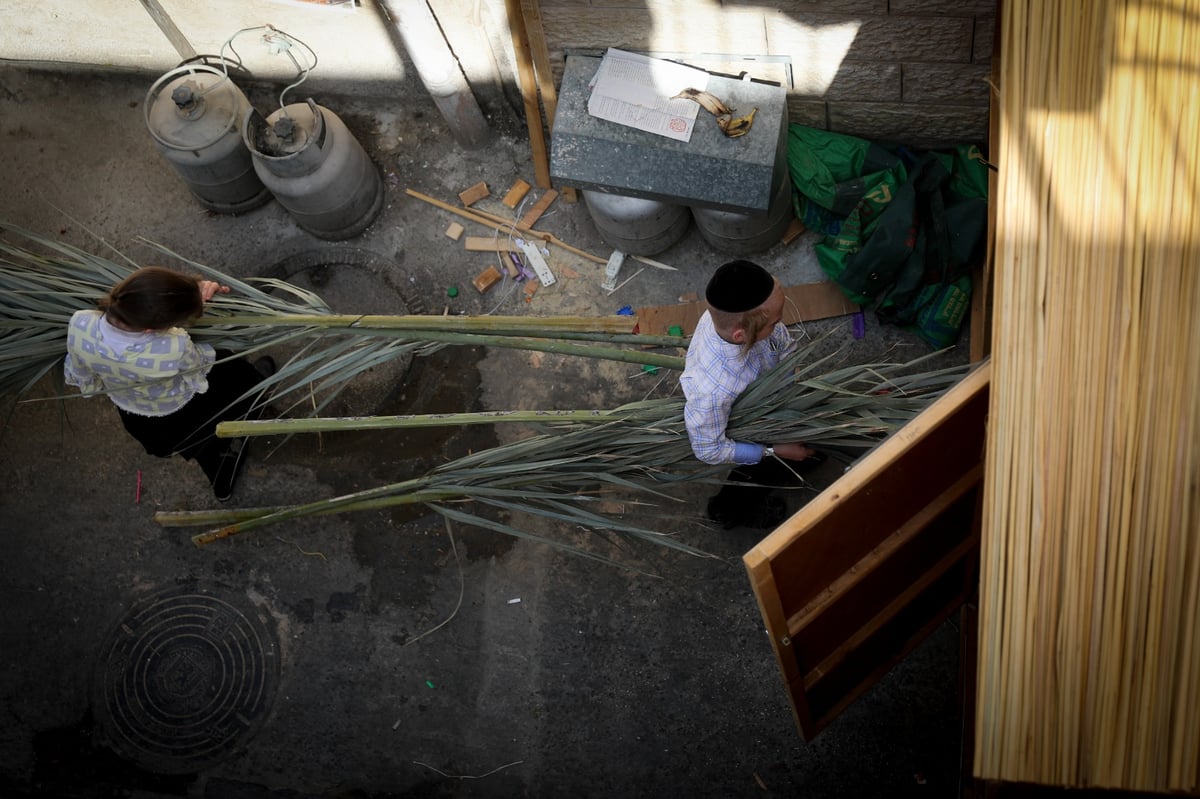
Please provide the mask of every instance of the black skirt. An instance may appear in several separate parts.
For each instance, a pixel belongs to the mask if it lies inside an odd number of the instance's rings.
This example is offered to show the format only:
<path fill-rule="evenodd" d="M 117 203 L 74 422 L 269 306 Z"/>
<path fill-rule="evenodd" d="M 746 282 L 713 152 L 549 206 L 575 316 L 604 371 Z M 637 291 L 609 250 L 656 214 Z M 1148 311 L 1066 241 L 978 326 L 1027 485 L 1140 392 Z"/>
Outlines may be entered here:
<path fill-rule="evenodd" d="M 216 362 L 207 375 L 209 387 L 206 392 L 194 395 L 181 409 L 164 416 L 143 416 L 118 409 L 123 424 L 128 433 L 140 443 L 149 455 L 168 457 L 177 454 L 206 463 L 228 448 L 228 441 L 216 438 L 215 427 L 220 421 L 240 420 L 248 415 L 256 398 L 254 390 L 263 378 L 251 363 L 241 358 Z M 230 353 L 217 352 L 218 360 Z"/>

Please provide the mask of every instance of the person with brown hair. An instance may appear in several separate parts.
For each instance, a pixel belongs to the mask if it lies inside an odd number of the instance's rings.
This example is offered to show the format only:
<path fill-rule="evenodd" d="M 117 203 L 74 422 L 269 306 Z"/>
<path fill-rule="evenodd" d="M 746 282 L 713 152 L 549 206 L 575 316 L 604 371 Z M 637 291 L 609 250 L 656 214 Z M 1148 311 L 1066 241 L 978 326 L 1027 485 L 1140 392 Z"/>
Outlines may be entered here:
<path fill-rule="evenodd" d="M 261 359 L 260 368 L 228 353 L 217 353 L 210 344 L 195 343 L 183 328 L 201 316 L 206 302 L 218 293 L 229 293 L 229 287 L 158 266 L 138 269 L 113 287 L 100 301 L 97 310 L 77 310 L 70 319 L 64 372 L 67 385 L 78 386 L 84 395 L 106 394 L 115 405 L 125 428 L 152 456 L 169 457 L 175 453 L 198 463 L 207 476 L 217 500 L 229 500 L 247 449 L 245 440 L 233 442 L 215 437 L 215 426 L 220 421 L 245 418 L 255 407 L 260 382 L 275 369 L 269 358 Z"/>
<path fill-rule="evenodd" d="M 687 352 L 684 372 L 680 380 L 686 398 L 685 422 L 694 455 L 707 464 L 735 464 L 726 484 L 707 504 L 708 517 L 729 529 L 741 525 L 760 528 L 775 527 L 786 517 L 786 506 L 780 498 L 770 496 L 772 485 L 783 485 L 801 464 L 806 468 L 822 461 L 824 456 L 801 442 L 763 443 L 731 440 L 725 432 L 734 400 L 760 375 L 777 365 L 791 348 L 792 338 L 782 320 L 785 297 L 779 281 L 757 263 L 738 259 L 719 266 L 706 286 L 705 297 L 708 308 L 699 320 Z"/>

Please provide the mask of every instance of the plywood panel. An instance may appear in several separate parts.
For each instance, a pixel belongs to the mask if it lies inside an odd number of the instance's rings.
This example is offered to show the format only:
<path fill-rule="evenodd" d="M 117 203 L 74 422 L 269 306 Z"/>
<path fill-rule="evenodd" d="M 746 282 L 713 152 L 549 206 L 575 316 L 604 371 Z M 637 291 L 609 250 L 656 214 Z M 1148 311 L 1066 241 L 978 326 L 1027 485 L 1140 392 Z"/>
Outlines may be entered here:
<path fill-rule="evenodd" d="M 977 581 L 979 520 L 991 362 L 985 361 L 950 391 L 876 449 L 743 557 L 787 690 L 801 736 L 809 740 L 965 601 Z"/>

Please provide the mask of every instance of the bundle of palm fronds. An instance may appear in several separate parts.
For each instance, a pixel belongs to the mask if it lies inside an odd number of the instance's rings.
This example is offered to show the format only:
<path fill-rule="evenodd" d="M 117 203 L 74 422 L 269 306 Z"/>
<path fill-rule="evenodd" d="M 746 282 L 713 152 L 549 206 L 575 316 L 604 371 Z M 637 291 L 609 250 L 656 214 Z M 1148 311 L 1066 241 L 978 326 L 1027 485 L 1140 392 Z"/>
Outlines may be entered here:
<path fill-rule="evenodd" d="M 537 349 L 681 369 L 681 358 L 622 346 L 679 346 L 679 338 L 634 336 L 621 333 L 632 326 L 628 317 L 605 317 L 587 320 L 575 317 L 529 318 L 341 315 L 332 313 L 320 296 L 286 281 L 259 277 L 241 280 L 179 255 L 153 242 L 144 242 L 189 269 L 231 287 L 231 293 L 216 295 L 189 332 L 198 340 L 239 355 L 282 350 L 292 353 L 278 371 L 253 390 L 272 403 L 293 394 L 315 414 L 332 401 L 341 387 L 361 373 L 409 353 L 426 354 L 449 344 L 484 345 Z M 21 395 L 63 362 L 69 318 L 77 310 L 93 308 L 106 291 L 139 266 L 116 252 L 116 261 L 2 222 L 0 226 L 0 327 L 0 396 Z M 29 246 L 14 244 L 13 238 L 24 239 Z"/>
<path fill-rule="evenodd" d="M 532 423 L 543 431 L 530 437 L 454 460 L 418 478 L 313 503 L 285 507 L 157 514 L 163 526 L 222 526 L 194 536 L 197 545 L 300 516 L 423 503 L 449 519 L 541 541 L 593 558 L 588 551 L 536 536 L 485 515 L 466 501 L 501 511 L 532 514 L 584 530 L 622 533 L 697 554 L 695 549 L 669 535 L 599 510 L 601 501 L 622 495 L 644 504 L 676 501 L 664 489 L 669 484 L 684 481 L 720 482 L 727 467 L 705 466 L 692 455 L 683 417 L 684 400 L 673 398 L 637 402 L 609 411 L 491 413 L 361 419 L 226 423 L 221 433 L 227 435 L 513 421 Z M 967 366 L 915 373 L 916 362 L 859 365 L 820 371 L 835 355 L 811 359 L 818 342 L 809 342 L 752 385 L 733 406 L 729 431 L 736 440 L 799 441 L 845 451 L 866 450 L 908 421 L 965 374 Z"/>
<path fill-rule="evenodd" d="M 509 420 L 533 422 L 536 435 L 454 460 L 418 478 L 348 495 L 290 507 L 159 514 L 162 525 L 222 525 L 193 538 L 199 544 L 289 518 L 423 502 L 446 517 L 521 537 L 528 532 L 483 515 L 471 502 L 500 511 L 524 512 L 586 530 L 624 533 L 694 553 L 695 549 L 667 534 L 603 513 L 598 501 L 632 493 L 643 506 L 672 500 L 665 486 L 687 480 L 719 483 L 725 469 L 706 466 L 692 456 L 683 420 L 683 400 L 646 400 L 609 411 L 552 412 L 342 420 L 299 419 L 223 424 L 222 436 L 427 424 L 458 424 Z M 448 344 L 501 346 L 611 359 L 681 371 L 683 357 L 650 352 L 648 348 L 685 346 L 686 339 L 629 334 L 629 317 L 578 318 L 365 316 L 333 314 L 319 296 L 284 281 L 266 278 L 239 280 L 146 241 L 165 255 L 233 288 L 232 294 L 216 296 L 190 332 L 199 339 L 243 355 L 283 346 L 300 349 L 255 391 L 267 388 L 271 402 L 293 392 L 324 398 L 306 413 L 317 414 L 350 379 L 368 369 L 409 352 L 424 353 Z M 866 449 L 913 417 L 965 373 L 965 367 L 917 373 L 918 362 L 859 365 L 819 372 L 834 356 L 813 360 L 816 343 L 809 343 L 751 386 L 735 404 L 729 434 L 743 441 L 799 441 L 851 451 Z M 69 318 L 76 310 L 95 307 L 98 298 L 138 266 L 122 256 L 117 262 L 0 222 L 0 231 L 28 239 L 38 251 L 0 240 L 0 395 L 23 393 L 63 360 Z"/>

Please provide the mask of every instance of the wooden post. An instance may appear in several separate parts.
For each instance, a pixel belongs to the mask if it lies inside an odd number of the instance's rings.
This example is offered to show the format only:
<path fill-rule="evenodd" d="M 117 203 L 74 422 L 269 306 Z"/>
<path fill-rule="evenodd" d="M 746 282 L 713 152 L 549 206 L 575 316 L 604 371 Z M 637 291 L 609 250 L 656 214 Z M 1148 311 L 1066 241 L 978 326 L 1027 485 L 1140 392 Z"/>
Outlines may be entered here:
<path fill-rule="evenodd" d="M 549 164 L 537 94 L 528 38 L 521 8 L 521 0 L 505 0 L 506 9 L 513 43 L 519 81 L 530 139 L 536 185 L 542 188 L 550 188 Z"/>
<path fill-rule="evenodd" d="M 524 23 L 532 54 L 538 88 L 546 115 L 547 129 L 552 134 L 557 105 L 557 93 L 545 38 L 538 0 L 521 0 Z M 577 199 L 575 189 L 571 187 L 560 187 L 565 200 L 574 204 Z"/>

